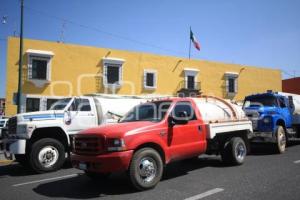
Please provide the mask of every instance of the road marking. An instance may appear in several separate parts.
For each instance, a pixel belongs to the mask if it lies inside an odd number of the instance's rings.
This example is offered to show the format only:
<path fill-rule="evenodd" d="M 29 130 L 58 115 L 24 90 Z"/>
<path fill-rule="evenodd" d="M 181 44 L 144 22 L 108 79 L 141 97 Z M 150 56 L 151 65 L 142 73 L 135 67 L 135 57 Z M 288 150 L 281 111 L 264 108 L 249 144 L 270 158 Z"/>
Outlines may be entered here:
<path fill-rule="evenodd" d="M 13 185 L 11 186 L 16 187 L 25 185 L 37 183 L 44 182 L 48 181 L 61 179 L 75 177 L 79 175 L 77 174 L 73 174 L 64 176 L 50 178 L 46 179 L 43 179 L 35 181 L 27 182 Z"/>
<path fill-rule="evenodd" d="M 296 164 L 300 164 L 300 160 L 297 160 L 293 162 Z"/>
<path fill-rule="evenodd" d="M 200 194 L 184 199 L 186 200 L 198 200 L 211 195 L 224 191 L 224 189 L 220 188 L 217 188 L 210 190 Z"/>

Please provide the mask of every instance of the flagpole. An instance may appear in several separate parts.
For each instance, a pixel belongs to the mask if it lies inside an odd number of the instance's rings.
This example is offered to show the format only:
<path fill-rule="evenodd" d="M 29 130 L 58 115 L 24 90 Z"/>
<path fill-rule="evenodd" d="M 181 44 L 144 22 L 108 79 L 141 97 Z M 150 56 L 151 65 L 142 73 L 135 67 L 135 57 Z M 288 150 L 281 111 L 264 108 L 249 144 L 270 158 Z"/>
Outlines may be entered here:
<path fill-rule="evenodd" d="M 190 26 L 189 39 L 189 60 L 190 60 L 191 46 L 191 36 L 190 38 L 191 34 L 191 26 Z"/>

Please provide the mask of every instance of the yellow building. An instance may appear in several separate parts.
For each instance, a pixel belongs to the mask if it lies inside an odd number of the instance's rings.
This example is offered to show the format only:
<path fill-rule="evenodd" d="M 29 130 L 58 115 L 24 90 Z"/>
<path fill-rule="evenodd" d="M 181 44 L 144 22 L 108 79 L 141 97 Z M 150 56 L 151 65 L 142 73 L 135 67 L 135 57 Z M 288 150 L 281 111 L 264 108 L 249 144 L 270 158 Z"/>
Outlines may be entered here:
<path fill-rule="evenodd" d="M 192 95 L 200 93 L 238 100 L 242 100 L 246 95 L 261 92 L 268 90 L 281 91 L 281 71 L 272 69 L 262 68 L 233 64 L 229 64 L 200 60 L 190 60 L 183 58 L 157 55 L 139 52 L 134 52 L 111 49 L 35 40 L 25 39 L 24 43 L 23 66 L 23 91 L 24 97 L 22 103 L 22 111 L 44 110 L 54 101 L 58 98 L 68 96 L 80 95 L 92 93 L 100 93 L 133 94 L 138 95 L 142 94 L 173 95 Z M 13 95 L 17 92 L 18 80 L 18 65 L 19 39 L 11 37 L 8 41 L 7 57 L 6 114 L 11 115 L 16 114 L 16 105 L 13 104 Z"/>

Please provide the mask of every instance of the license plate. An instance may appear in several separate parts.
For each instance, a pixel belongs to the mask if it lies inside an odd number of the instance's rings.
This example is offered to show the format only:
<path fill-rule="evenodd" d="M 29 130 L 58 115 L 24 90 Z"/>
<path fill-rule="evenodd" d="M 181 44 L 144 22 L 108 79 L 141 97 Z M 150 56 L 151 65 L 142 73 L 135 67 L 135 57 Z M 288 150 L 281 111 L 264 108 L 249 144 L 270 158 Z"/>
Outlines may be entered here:
<path fill-rule="evenodd" d="M 87 170 L 87 164 L 83 163 L 79 163 L 79 167 L 78 165 L 79 169 L 83 170 Z"/>

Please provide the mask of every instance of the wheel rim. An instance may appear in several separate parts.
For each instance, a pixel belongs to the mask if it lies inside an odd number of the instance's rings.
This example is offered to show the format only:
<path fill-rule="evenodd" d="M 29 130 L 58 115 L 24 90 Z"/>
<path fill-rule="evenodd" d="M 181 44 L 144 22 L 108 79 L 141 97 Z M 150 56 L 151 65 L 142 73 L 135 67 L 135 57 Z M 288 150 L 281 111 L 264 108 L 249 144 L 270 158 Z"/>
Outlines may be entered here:
<path fill-rule="evenodd" d="M 56 148 L 52 146 L 47 146 L 43 148 L 42 148 L 39 153 L 38 156 L 39 162 L 43 167 L 48 168 L 52 166 L 57 162 L 59 155 L 57 148 Z"/>
<path fill-rule="evenodd" d="M 244 159 L 246 152 L 245 146 L 241 143 L 239 143 L 236 147 L 236 152 L 235 150 L 237 159 L 242 160 Z"/>
<path fill-rule="evenodd" d="M 146 183 L 150 183 L 156 177 L 157 167 L 155 160 L 149 157 L 148 157 L 141 159 L 139 165 L 139 171 L 138 169 L 139 175 L 142 181 Z"/>
<path fill-rule="evenodd" d="M 286 146 L 286 139 L 285 134 L 283 130 L 280 130 L 278 136 L 278 145 L 281 151 L 284 151 Z"/>

